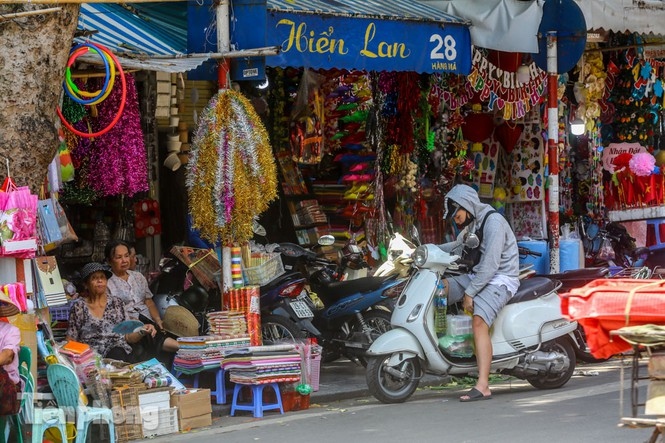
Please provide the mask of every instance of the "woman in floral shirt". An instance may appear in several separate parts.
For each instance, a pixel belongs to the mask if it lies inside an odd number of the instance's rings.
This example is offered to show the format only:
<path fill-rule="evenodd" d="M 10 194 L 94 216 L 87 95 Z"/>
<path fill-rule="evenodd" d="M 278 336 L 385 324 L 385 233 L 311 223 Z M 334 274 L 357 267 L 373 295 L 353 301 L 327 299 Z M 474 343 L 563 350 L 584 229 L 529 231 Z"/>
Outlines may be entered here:
<path fill-rule="evenodd" d="M 113 332 L 114 326 L 129 319 L 125 310 L 123 301 L 109 294 L 107 290 L 107 282 L 112 274 L 105 266 L 99 263 L 89 263 L 82 268 L 81 275 L 85 288 L 83 296 L 75 300 L 70 311 L 67 334 L 67 339 L 88 344 L 103 357 L 135 363 L 150 358 L 147 351 L 148 346 L 139 346 L 139 342 L 148 341 L 148 337 L 154 337 L 157 329 L 152 325 L 145 325 L 140 329 L 127 334 L 120 334 Z"/>

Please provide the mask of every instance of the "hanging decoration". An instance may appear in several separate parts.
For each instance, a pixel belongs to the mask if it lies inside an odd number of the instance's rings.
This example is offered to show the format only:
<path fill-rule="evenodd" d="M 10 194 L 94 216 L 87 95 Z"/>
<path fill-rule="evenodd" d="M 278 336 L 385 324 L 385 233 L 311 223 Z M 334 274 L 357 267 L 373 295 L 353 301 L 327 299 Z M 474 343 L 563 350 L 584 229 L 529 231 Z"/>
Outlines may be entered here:
<path fill-rule="evenodd" d="M 252 225 L 253 218 L 266 210 L 270 201 L 277 197 L 276 165 L 266 130 L 251 104 L 241 93 L 231 90 L 223 90 L 213 97 L 200 115 L 187 168 L 186 182 L 193 228 L 198 229 L 203 238 L 213 243 L 220 241 L 224 244 L 247 241 L 253 236 Z"/>
<path fill-rule="evenodd" d="M 486 56 L 475 47 L 473 51 L 472 70 L 468 77 L 465 87 L 456 94 L 446 91 L 442 96 L 451 109 L 456 109 L 468 103 L 472 99 L 473 95 L 479 93 L 482 101 L 487 102 L 487 106 L 490 111 L 497 110 L 502 111 L 502 115 L 505 120 L 514 120 L 523 118 L 531 109 L 542 101 L 546 85 L 547 73 L 539 69 L 533 61 L 529 66 L 530 72 L 530 80 L 526 83 L 521 83 L 517 81 L 515 72 L 505 71 L 490 62 Z"/>
<path fill-rule="evenodd" d="M 72 49 L 67 65 L 66 72 L 66 79 L 64 87 L 67 94 L 73 102 L 83 105 L 98 105 L 109 97 L 114 88 L 116 73 L 116 69 L 119 74 L 122 86 L 121 93 L 121 98 L 117 106 L 115 115 L 106 126 L 96 132 L 87 132 L 77 130 L 70 122 L 66 120 L 60 108 L 56 109 L 57 113 L 63 124 L 69 131 L 81 137 L 88 138 L 94 138 L 105 134 L 113 128 L 118 122 L 122 116 L 126 101 L 127 93 L 127 87 L 124 72 L 116 56 L 109 50 L 101 45 L 90 42 L 78 45 Z M 71 78 L 71 67 L 77 58 L 87 52 L 91 52 L 99 54 L 105 66 L 106 73 L 103 86 L 98 91 L 91 93 L 80 90 Z"/>
<path fill-rule="evenodd" d="M 91 132 L 99 134 L 98 128 L 111 128 L 103 134 L 95 136 L 94 140 L 89 137 L 78 138 L 78 144 L 72 152 L 78 160 L 85 158 L 86 171 L 85 176 L 87 186 L 100 196 L 126 195 L 130 197 L 140 192 L 148 191 L 148 175 L 147 157 L 140 117 L 138 96 L 134 76 L 129 74 L 123 77 L 124 88 L 120 88 L 116 85 L 108 98 L 97 106 L 97 118 L 89 116 L 75 124 L 76 134 Z M 117 110 L 124 101 L 122 117 L 115 124 L 110 125 L 116 118 Z M 100 83 L 101 79 L 91 79 L 89 85 L 94 86 Z"/>

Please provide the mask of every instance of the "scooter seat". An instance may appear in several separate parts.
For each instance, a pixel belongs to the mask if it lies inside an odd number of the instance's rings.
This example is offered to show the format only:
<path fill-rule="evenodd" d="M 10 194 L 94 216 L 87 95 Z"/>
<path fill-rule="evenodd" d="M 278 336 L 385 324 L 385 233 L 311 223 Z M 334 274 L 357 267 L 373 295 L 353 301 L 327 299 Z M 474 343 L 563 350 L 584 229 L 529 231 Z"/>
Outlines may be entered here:
<path fill-rule="evenodd" d="M 544 275 L 542 276 L 548 278 L 562 281 L 569 279 L 593 279 L 602 278 L 606 276 L 609 272 L 609 267 L 593 267 L 591 268 L 585 268 L 570 270 L 565 271 L 561 273 Z"/>
<path fill-rule="evenodd" d="M 335 301 L 355 293 L 371 292 L 380 288 L 384 282 L 393 277 L 389 276 L 387 277 L 366 277 L 345 281 L 337 282 L 337 281 L 318 286 L 314 289 L 318 297 L 327 305 Z"/>
<path fill-rule="evenodd" d="M 553 291 L 556 290 L 560 283 L 545 277 L 534 276 L 534 277 L 523 280 L 521 280 L 519 289 L 515 295 L 510 300 L 507 304 L 512 304 L 536 299 Z"/>

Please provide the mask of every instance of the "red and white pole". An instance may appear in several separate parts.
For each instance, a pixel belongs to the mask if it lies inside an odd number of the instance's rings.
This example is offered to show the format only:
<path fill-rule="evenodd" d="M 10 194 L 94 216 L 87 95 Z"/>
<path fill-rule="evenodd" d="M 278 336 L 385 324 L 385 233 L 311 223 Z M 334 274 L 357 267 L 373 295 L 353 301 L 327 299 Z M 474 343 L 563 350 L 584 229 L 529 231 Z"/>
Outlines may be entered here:
<path fill-rule="evenodd" d="M 547 35 L 547 63 L 548 85 L 548 125 L 547 129 L 548 135 L 548 155 L 549 181 L 548 196 L 549 200 L 548 209 L 548 228 L 550 248 L 550 273 L 558 273 L 560 268 L 559 231 L 559 174 L 558 135 L 558 100 L 557 95 L 558 83 L 557 48 L 557 31 L 549 31 Z"/>
<path fill-rule="evenodd" d="M 217 52 L 222 53 L 226 53 L 230 51 L 230 45 L 229 0 L 220 0 L 216 10 L 217 40 Z M 218 88 L 221 90 L 230 88 L 230 62 L 228 58 L 221 58 L 218 63 Z"/>

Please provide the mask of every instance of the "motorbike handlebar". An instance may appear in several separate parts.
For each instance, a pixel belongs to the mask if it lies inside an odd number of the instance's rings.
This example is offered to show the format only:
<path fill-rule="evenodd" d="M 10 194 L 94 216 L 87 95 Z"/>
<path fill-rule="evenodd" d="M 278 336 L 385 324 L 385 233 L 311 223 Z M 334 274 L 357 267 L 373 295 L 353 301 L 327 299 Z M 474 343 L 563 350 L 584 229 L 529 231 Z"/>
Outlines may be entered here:
<path fill-rule="evenodd" d="M 541 257 L 542 253 L 535 251 L 533 251 L 527 248 L 523 247 L 518 247 L 518 251 L 519 255 L 528 255 L 536 257 Z"/>

